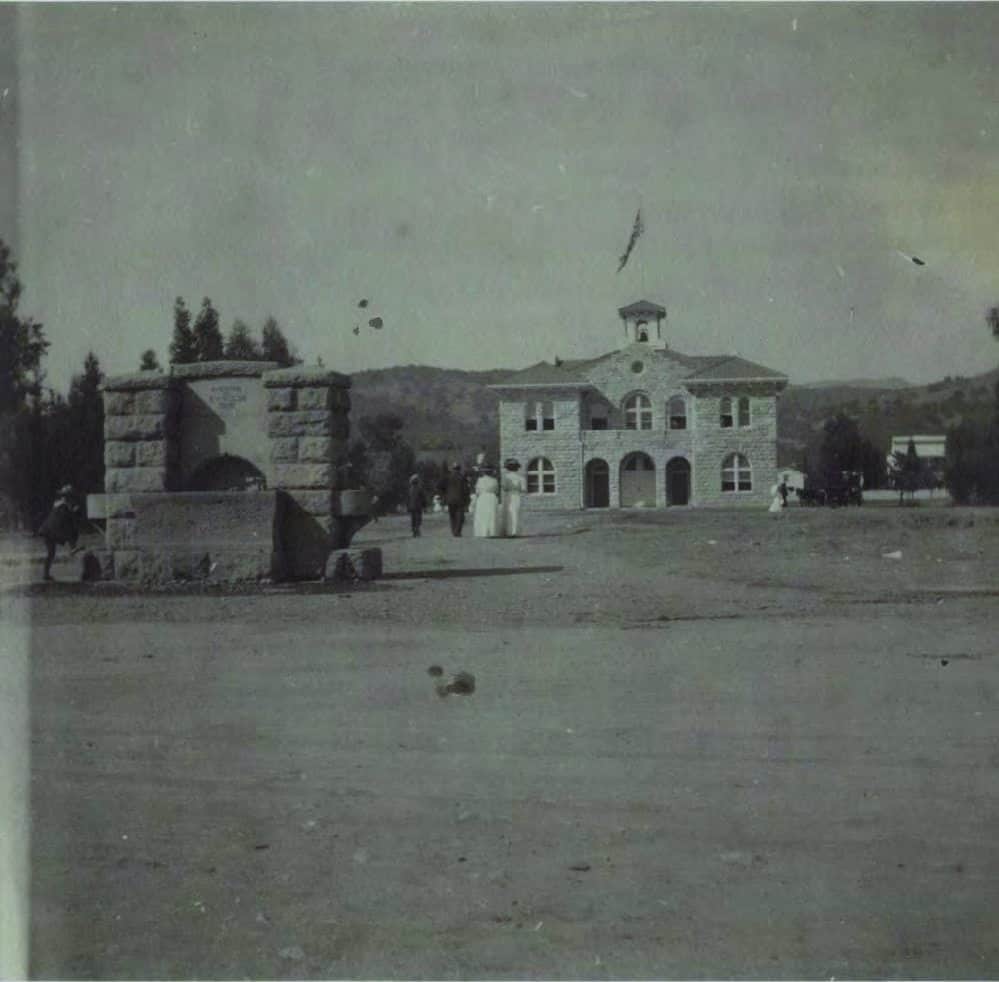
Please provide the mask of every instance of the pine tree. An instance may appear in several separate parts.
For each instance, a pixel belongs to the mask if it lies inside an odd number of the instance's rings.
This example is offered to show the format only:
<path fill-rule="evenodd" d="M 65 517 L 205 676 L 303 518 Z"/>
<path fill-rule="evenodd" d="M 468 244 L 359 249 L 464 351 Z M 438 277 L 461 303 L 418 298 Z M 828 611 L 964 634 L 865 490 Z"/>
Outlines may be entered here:
<path fill-rule="evenodd" d="M 221 360 L 223 356 L 223 339 L 219 324 L 219 316 L 210 299 L 206 297 L 202 300 L 202 305 L 195 321 L 193 332 L 195 355 L 195 360 L 200 362 Z"/>
<path fill-rule="evenodd" d="M 299 361 L 294 355 L 279 325 L 274 317 L 270 315 L 263 326 L 261 347 L 264 360 L 276 362 L 284 368 L 298 363 Z"/>
<path fill-rule="evenodd" d="M 12 260 L 9 247 L 0 239 L 0 414 L 14 412 L 23 407 L 29 395 L 38 395 L 41 378 L 41 362 L 49 345 L 44 336 L 42 325 L 18 315 L 18 303 L 23 287 L 16 273 L 18 265 Z"/>
<path fill-rule="evenodd" d="M 174 324 L 173 339 L 170 345 L 170 363 L 175 364 L 187 364 L 197 360 L 197 355 L 194 336 L 191 326 L 191 315 L 182 297 L 177 297 L 174 306 Z"/>
<path fill-rule="evenodd" d="M 140 371 L 160 371 L 161 367 L 158 361 L 158 358 L 154 349 L 148 349 L 142 353 L 140 365 Z"/>
<path fill-rule="evenodd" d="M 224 350 L 224 359 L 229 360 L 261 360 L 261 355 L 258 344 L 251 335 L 249 327 L 241 319 L 235 319 L 226 340 Z"/>

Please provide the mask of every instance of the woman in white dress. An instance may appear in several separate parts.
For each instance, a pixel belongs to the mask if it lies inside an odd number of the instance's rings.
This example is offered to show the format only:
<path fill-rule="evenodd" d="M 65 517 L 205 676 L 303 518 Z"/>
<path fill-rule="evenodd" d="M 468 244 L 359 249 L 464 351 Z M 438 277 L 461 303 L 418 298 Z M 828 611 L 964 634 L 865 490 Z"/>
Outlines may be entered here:
<path fill-rule="evenodd" d="M 781 513 L 784 503 L 783 498 L 779 490 L 779 485 L 774 485 L 771 489 L 771 493 L 773 496 L 771 503 L 768 509 L 769 513 Z"/>
<path fill-rule="evenodd" d="M 499 483 L 492 468 L 484 467 L 475 485 L 473 506 L 474 512 L 473 531 L 474 537 L 496 537 L 499 533 Z"/>
<path fill-rule="evenodd" d="M 502 534 L 509 537 L 516 537 L 519 533 L 519 517 L 521 502 L 521 495 L 526 492 L 526 482 L 523 476 L 519 474 L 520 466 L 516 460 L 511 459 L 506 461 L 501 483 L 502 495 Z"/>

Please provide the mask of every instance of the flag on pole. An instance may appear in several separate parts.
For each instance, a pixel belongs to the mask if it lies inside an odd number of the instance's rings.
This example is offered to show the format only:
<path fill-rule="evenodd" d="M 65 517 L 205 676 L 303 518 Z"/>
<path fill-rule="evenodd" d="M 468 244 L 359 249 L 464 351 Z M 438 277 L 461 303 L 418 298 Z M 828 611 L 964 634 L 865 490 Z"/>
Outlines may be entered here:
<path fill-rule="evenodd" d="M 617 271 L 618 273 L 624 268 L 638 239 L 644 231 L 644 227 L 641 216 L 640 207 L 636 213 L 632 231 L 624 253 L 619 258 L 619 265 Z"/>

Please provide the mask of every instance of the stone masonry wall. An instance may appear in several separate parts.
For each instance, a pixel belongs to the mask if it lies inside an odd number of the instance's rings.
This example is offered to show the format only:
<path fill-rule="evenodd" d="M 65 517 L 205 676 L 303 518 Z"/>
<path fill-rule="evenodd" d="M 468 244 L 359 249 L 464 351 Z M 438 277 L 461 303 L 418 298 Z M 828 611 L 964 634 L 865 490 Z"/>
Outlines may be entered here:
<path fill-rule="evenodd" d="M 290 501 L 287 535 L 286 574 L 293 577 L 321 575 L 329 552 L 336 505 L 337 465 L 345 457 L 349 435 L 350 378 L 336 372 L 293 368 L 267 372 L 262 377 L 267 399 L 267 435 L 269 439 L 274 488 L 284 490 Z"/>
<path fill-rule="evenodd" d="M 175 489 L 177 481 L 178 445 L 178 420 L 181 397 L 176 382 L 171 376 L 158 373 L 144 372 L 107 379 L 103 385 L 105 490 L 110 499 L 118 502 L 107 517 L 107 538 L 110 549 L 129 549 L 132 545 L 135 521 L 128 507 L 128 495 L 170 491 Z"/>
<path fill-rule="evenodd" d="M 694 504 L 735 506 L 746 504 L 756 506 L 769 503 L 771 487 L 777 482 L 777 422 L 776 397 L 773 384 L 752 386 L 733 384 L 698 387 L 697 408 L 698 415 L 693 454 L 692 492 Z M 731 453 L 742 453 L 750 463 L 752 474 L 752 491 L 721 492 L 721 470 L 724 459 Z M 738 427 L 737 412 L 733 427 L 721 428 L 719 420 L 721 399 L 727 396 L 733 398 L 733 413 L 737 410 L 736 399 L 744 394 L 750 397 L 750 426 Z"/>

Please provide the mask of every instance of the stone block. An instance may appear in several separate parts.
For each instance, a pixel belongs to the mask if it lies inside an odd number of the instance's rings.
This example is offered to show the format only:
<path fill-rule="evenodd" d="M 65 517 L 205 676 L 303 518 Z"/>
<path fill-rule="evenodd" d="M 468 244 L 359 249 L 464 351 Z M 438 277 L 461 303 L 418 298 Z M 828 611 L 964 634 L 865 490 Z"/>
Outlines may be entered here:
<path fill-rule="evenodd" d="M 105 416 L 130 415 L 134 413 L 135 393 L 127 391 L 104 391 L 103 396 L 103 404 Z"/>
<path fill-rule="evenodd" d="M 135 445 L 135 464 L 139 467 L 155 467 L 166 468 L 171 461 L 174 455 L 171 442 L 163 440 L 138 441 Z"/>
<path fill-rule="evenodd" d="M 267 389 L 267 407 L 268 411 L 290 411 L 296 409 L 295 389 L 290 387 L 275 388 Z"/>
<path fill-rule="evenodd" d="M 310 369 L 299 366 L 291 368 L 281 369 L 266 372 L 262 377 L 265 386 L 269 388 L 290 386 L 299 388 L 304 387 L 331 387 L 345 389 L 350 387 L 351 382 L 350 377 L 337 372 L 324 369 Z"/>
<path fill-rule="evenodd" d="M 134 392 L 134 412 L 138 414 L 156 414 L 167 415 L 175 413 L 180 407 L 180 393 L 173 389 L 151 389 Z"/>
<path fill-rule="evenodd" d="M 379 578 L 383 573 L 382 551 L 376 547 L 366 549 L 345 549 L 332 551 L 326 560 L 324 579 L 336 582 L 352 582 L 356 580 L 369 581 Z"/>
<path fill-rule="evenodd" d="M 334 511 L 334 493 L 330 490 L 294 490 L 287 492 L 288 497 L 305 513 L 315 516 L 325 516 L 332 515 Z"/>
<path fill-rule="evenodd" d="M 299 442 L 298 453 L 298 459 L 303 462 L 328 462 L 333 460 L 334 441 L 329 437 L 302 437 Z"/>
<path fill-rule="evenodd" d="M 270 459 L 274 462 L 284 462 L 293 463 L 298 461 L 299 455 L 299 437 L 279 437 L 270 439 Z"/>
<path fill-rule="evenodd" d="M 332 403 L 332 394 L 334 390 L 327 386 L 320 387 L 304 387 L 297 389 L 297 406 L 299 410 L 330 410 Z"/>
<path fill-rule="evenodd" d="M 170 426 L 167 417 L 162 415 L 144 414 L 131 414 L 133 415 L 105 416 L 104 436 L 106 440 L 136 441 L 141 440 L 160 440 L 168 438 Z"/>
<path fill-rule="evenodd" d="M 120 468 L 133 466 L 135 462 L 135 443 L 109 440 L 104 443 L 104 463 L 106 468 Z"/>
<path fill-rule="evenodd" d="M 130 392 L 158 389 L 168 389 L 175 388 L 177 384 L 172 377 L 179 366 L 172 366 L 171 375 L 167 375 L 159 372 L 144 371 L 105 378 L 102 388 L 102 392 L 132 391 Z"/>
<path fill-rule="evenodd" d="M 107 532 L 106 539 L 108 546 L 112 549 L 130 549 L 135 547 L 135 518 L 130 518 L 107 519 Z"/>
<path fill-rule="evenodd" d="M 272 372 L 278 367 L 276 362 L 248 361 L 223 361 L 197 362 L 185 364 L 176 364 L 171 367 L 172 376 L 179 379 L 189 380 L 235 377 L 259 377 Z"/>
<path fill-rule="evenodd" d="M 332 488 L 333 468 L 331 461 L 326 463 L 297 464 L 275 463 L 273 470 L 273 483 L 276 488 Z"/>
<path fill-rule="evenodd" d="M 121 493 L 125 492 L 140 493 L 162 492 L 169 490 L 169 486 L 167 469 L 162 467 L 132 467 L 130 468 L 110 468 L 105 470 L 105 488 L 110 493 Z"/>
<path fill-rule="evenodd" d="M 267 425 L 268 436 L 275 438 L 298 436 L 330 436 L 332 431 L 331 413 L 318 411 L 310 412 L 276 412 L 268 414 Z"/>

